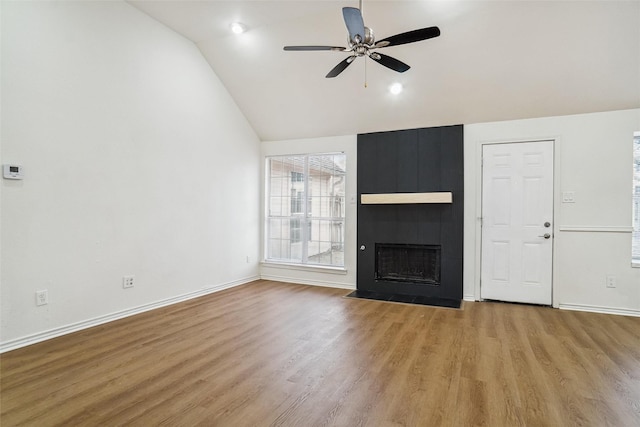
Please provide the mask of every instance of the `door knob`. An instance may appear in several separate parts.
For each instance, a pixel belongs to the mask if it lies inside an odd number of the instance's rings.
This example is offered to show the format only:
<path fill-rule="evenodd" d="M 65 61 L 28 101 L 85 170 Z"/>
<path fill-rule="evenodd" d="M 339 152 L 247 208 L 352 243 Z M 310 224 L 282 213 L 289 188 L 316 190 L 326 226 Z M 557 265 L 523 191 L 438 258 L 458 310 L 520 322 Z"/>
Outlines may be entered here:
<path fill-rule="evenodd" d="M 552 236 L 548 233 L 546 233 L 543 235 L 537 237 L 542 237 L 546 239 L 548 239 Z"/>
<path fill-rule="evenodd" d="M 365 245 L 361 245 L 360 248 L 361 251 L 364 251 L 366 249 Z"/>

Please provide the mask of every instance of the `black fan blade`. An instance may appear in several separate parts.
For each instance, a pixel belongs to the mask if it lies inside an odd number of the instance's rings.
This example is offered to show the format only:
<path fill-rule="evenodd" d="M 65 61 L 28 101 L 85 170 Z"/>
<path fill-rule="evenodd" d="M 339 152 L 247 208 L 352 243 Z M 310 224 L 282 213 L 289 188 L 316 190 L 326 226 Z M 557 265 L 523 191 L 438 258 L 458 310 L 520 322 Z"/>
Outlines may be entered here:
<path fill-rule="evenodd" d="M 326 46 L 322 46 L 312 45 L 310 46 L 284 46 L 284 51 L 328 51 L 326 50 L 335 51 L 343 51 L 347 49 L 344 47 Z"/>
<path fill-rule="evenodd" d="M 343 71 L 353 62 L 356 57 L 355 56 L 351 56 L 349 57 L 348 57 L 333 68 L 326 76 L 326 78 L 332 78 L 337 76 Z"/>
<path fill-rule="evenodd" d="M 365 29 L 363 20 L 361 12 L 359 9 L 350 7 L 343 7 L 343 15 L 345 23 L 349 33 L 350 40 L 355 43 L 359 37 L 359 42 L 363 42 L 365 35 Z"/>
<path fill-rule="evenodd" d="M 438 27 L 428 27 L 407 32 L 395 35 L 379 41 L 375 43 L 375 47 L 380 48 L 390 46 L 395 46 L 424 40 L 440 36 L 440 31 Z"/>
<path fill-rule="evenodd" d="M 384 66 L 401 73 L 407 71 L 410 67 L 410 66 L 392 57 L 383 54 L 377 53 L 371 53 L 370 58 Z"/>

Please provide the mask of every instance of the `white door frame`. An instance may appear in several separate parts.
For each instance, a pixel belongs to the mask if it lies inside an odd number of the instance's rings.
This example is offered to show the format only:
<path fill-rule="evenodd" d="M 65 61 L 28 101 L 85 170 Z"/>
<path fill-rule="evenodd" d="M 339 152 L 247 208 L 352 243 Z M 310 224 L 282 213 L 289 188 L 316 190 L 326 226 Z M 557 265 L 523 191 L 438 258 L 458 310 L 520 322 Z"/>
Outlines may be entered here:
<path fill-rule="evenodd" d="M 483 149 L 484 145 L 504 144 L 534 142 L 553 141 L 553 153 L 554 157 L 553 174 L 553 195 L 552 232 L 554 237 L 552 241 L 552 307 L 558 308 L 559 303 L 557 297 L 557 277 L 558 273 L 557 266 L 557 247 L 559 234 L 557 209 L 561 201 L 559 198 L 560 178 L 559 170 L 561 137 L 557 136 L 529 138 L 513 138 L 502 140 L 493 140 L 481 141 L 476 144 L 475 179 L 476 192 L 475 209 L 474 215 L 475 223 L 475 231 L 474 288 L 474 299 L 477 301 L 484 301 L 480 296 L 480 289 L 482 246 L 482 230 L 481 223 L 483 190 L 482 189 L 482 177 L 483 173 L 482 158 Z"/>

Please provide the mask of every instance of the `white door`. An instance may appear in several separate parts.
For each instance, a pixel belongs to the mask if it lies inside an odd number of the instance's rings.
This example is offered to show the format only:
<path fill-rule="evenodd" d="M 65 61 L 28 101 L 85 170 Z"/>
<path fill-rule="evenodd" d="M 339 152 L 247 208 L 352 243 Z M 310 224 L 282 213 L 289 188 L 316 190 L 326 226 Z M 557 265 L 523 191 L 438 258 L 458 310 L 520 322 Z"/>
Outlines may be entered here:
<path fill-rule="evenodd" d="M 552 305 L 553 171 L 553 141 L 519 143 L 483 145 L 482 217 L 481 298 L 505 301 Z"/>

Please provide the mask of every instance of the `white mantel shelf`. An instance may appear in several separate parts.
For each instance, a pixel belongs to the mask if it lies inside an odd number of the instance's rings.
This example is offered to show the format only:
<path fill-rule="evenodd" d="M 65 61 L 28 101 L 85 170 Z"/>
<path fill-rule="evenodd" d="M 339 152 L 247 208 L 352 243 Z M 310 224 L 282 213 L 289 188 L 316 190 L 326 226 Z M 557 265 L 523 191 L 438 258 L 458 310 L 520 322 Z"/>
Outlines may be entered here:
<path fill-rule="evenodd" d="M 426 193 L 393 193 L 371 194 L 361 194 L 361 204 L 416 204 L 439 203 L 452 203 L 452 192 L 428 192 Z"/>

